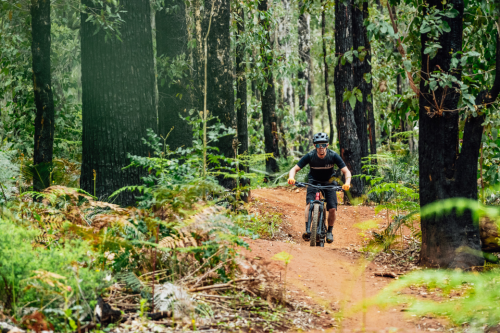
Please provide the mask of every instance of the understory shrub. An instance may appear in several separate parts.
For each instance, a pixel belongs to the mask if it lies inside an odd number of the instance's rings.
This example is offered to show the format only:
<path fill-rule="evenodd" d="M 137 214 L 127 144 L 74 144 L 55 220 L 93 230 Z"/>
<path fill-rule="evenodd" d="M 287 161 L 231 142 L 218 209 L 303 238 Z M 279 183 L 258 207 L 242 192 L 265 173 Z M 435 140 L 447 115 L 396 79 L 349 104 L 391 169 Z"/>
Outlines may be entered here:
<path fill-rule="evenodd" d="M 49 250 L 38 246 L 34 242 L 35 237 L 39 235 L 40 231 L 19 226 L 11 220 L 6 219 L 5 215 L 0 221 L 0 301 L 6 311 L 20 311 L 26 306 L 42 308 L 47 307 L 52 309 L 67 310 L 69 306 L 75 305 L 78 299 L 83 304 L 87 304 L 86 312 L 90 313 L 89 302 L 96 299 L 101 290 L 108 286 L 111 281 L 110 277 L 106 278 L 107 273 L 94 267 L 90 247 L 84 242 L 80 240 L 70 240 Z"/>

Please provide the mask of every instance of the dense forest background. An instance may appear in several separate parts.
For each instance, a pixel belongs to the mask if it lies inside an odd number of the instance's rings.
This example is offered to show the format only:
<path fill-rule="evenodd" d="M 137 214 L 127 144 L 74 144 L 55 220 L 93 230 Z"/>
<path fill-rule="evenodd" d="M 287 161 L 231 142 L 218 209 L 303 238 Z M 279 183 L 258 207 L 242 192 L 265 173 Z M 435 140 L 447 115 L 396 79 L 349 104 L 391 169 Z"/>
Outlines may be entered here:
<path fill-rule="evenodd" d="M 205 178 L 209 176 L 228 189 L 282 182 L 289 167 L 312 147 L 311 134 L 321 131 L 330 134 L 331 148 L 339 152 L 354 176 L 351 194 L 357 198 L 369 193 L 371 169 L 377 164 L 377 153 L 403 157 L 410 167 L 419 164 L 406 178 L 418 177 L 421 207 L 440 199 L 459 197 L 478 199 L 477 179 L 485 202 L 484 188 L 499 183 L 499 150 L 497 102 L 500 81 L 494 73 L 498 64 L 497 39 L 499 29 L 496 3 L 477 1 L 451 3 L 403 2 L 255 1 L 233 2 L 227 0 L 208 1 L 24 1 L 2 1 L 1 32 L 1 129 L 3 158 L 14 162 L 24 175 L 17 178 L 6 170 L 2 181 L 9 194 L 59 184 L 79 187 L 104 201 L 114 193 L 114 202 L 126 205 L 136 204 L 146 170 L 159 170 L 156 162 L 145 163 L 159 148 L 158 157 L 185 169 L 195 178 L 195 168 Z M 463 229 L 473 221 L 468 217 L 448 220 L 452 229 Z M 452 248 L 471 238 L 464 233 Z M 148 179 L 145 183 L 152 187 L 156 180 Z M 200 160 L 188 160 L 199 153 Z"/>

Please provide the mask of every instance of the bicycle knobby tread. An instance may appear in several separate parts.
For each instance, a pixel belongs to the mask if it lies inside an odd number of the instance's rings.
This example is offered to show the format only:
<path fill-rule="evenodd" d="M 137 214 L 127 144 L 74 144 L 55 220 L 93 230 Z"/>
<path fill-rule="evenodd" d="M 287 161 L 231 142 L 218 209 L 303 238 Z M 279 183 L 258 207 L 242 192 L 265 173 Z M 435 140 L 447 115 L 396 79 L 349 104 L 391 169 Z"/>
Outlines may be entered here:
<path fill-rule="evenodd" d="M 319 204 L 314 204 L 311 225 L 311 229 L 310 246 L 316 246 L 317 232 L 318 225 L 319 219 L 319 208 L 320 208 Z"/>

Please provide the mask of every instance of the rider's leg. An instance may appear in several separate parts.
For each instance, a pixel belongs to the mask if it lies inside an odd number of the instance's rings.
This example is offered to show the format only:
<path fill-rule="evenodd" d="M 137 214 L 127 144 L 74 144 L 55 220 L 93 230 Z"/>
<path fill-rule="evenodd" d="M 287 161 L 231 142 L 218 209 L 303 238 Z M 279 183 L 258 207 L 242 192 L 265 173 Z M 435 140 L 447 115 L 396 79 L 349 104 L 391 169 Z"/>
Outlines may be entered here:
<path fill-rule="evenodd" d="M 305 210 L 305 223 L 307 224 L 309 218 L 309 214 L 310 204 L 307 204 Z"/>
<path fill-rule="evenodd" d="M 336 192 L 332 190 L 328 191 L 326 191 L 325 195 L 327 203 L 327 208 L 329 212 L 328 219 L 328 226 L 327 235 L 326 239 L 327 243 L 332 243 L 334 239 L 333 236 L 333 229 L 334 223 L 336 219 L 336 213 L 337 203 Z"/>
<path fill-rule="evenodd" d="M 328 226 L 334 226 L 334 223 L 336 219 L 336 208 L 331 208 L 333 209 L 329 209 L 328 220 Z"/>

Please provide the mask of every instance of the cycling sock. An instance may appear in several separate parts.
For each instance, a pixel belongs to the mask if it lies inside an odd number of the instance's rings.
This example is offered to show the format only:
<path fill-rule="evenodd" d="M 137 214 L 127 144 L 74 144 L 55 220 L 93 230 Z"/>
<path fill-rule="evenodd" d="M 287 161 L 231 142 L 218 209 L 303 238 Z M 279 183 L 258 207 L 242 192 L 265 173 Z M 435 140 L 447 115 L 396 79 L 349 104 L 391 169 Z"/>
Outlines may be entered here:
<path fill-rule="evenodd" d="M 328 232 L 333 232 L 333 226 L 328 226 Z"/>

